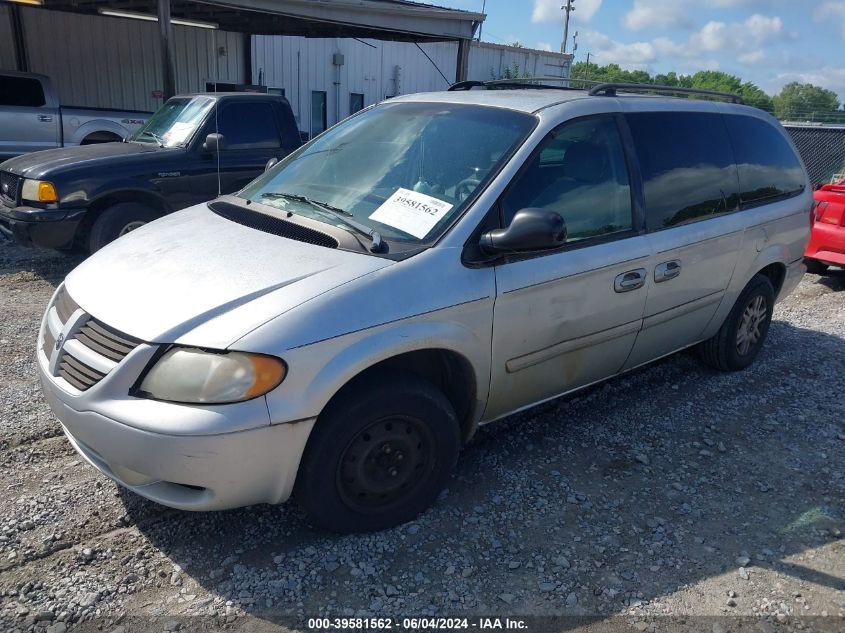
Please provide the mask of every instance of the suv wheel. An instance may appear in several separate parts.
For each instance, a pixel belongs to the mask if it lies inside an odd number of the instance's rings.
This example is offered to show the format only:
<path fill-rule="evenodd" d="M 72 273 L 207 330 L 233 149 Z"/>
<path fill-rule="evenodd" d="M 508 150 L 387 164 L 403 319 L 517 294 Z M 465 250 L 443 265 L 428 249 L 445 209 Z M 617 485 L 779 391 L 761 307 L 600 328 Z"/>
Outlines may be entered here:
<path fill-rule="evenodd" d="M 433 502 L 445 484 L 457 460 L 460 446 L 459 425 L 453 408 L 441 391 L 428 382 L 410 374 L 389 374 L 385 372 L 353 384 L 320 417 L 308 441 L 295 486 L 295 496 L 315 525 L 340 533 L 380 530 L 412 520 Z"/>
<path fill-rule="evenodd" d="M 95 221 L 91 229 L 89 240 L 89 252 L 95 252 L 114 240 L 159 217 L 160 214 L 151 208 L 137 203 L 119 203 L 106 208 Z"/>
<path fill-rule="evenodd" d="M 828 269 L 828 265 L 811 258 L 805 258 L 804 262 L 807 268 L 807 272 L 811 274 L 819 275 L 823 275 Z"/>
<path fill-rule="evenodd" d="M 702 360 L 708 365 L 722 371 L 736 371 L 744 369 L 753 363 L 763 345 L 769 329 L 774 307 L 774 289 L 769 279 L 762 275 L 755 275 L 740 295 L 721 328 L 715 336 L 701 344 L 699 348 Z"/>

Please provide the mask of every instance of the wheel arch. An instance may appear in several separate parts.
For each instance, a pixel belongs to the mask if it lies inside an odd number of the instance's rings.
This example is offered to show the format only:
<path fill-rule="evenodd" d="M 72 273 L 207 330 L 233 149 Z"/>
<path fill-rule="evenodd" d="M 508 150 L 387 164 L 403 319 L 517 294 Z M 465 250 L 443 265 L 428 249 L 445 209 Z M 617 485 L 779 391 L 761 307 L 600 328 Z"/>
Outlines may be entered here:
<path fill-rule="evenodd" d="M 77 230 L 76 240 L 78 245 L 85 245 L 93 225 L 103 212 L 110 207 L 116 204 L 129 202 L 141 204 L 150 207 L 162 216 L 170 212 L 170 208 L 164 199 L 152 192 L 141 189 L 125 189 L 108 192 L 98 197 L 89 203 L 87 211 L 82 222 Z"/>
<path fill-rule="evenodd" d="M 467 441 L 475 431 L 477 382 L 471 363 L 466 357 L 453 350 L 441 347 L 431 347 L 398 353 L 367 366 L 346 382 L 329 400 L 323 409 L 325 411 L 339 398 L 368 381 L 371 377 L 388 372 L 406 372 L 423 378 L 441 390 L 452 405 L 460 423 L 462 440 Z"/>

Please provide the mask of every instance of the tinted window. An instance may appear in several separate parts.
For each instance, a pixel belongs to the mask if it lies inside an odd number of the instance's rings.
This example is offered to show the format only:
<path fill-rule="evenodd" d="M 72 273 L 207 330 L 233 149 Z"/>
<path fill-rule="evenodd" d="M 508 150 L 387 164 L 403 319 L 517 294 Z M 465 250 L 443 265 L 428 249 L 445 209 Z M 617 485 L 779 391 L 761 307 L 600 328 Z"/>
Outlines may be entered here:
<path fill-rule="evenodd" d="M 642 172 L 648 229 L 654 231 L 708 218 L 716 214 L 735 210 L 738 206 L 738 182 L 731 144 L 721 115 L 715 114 L 673 112 L 631 114 L 628 118 Z"/>
<path fill-rule="evenodd" d="M 732 115 L 724 117 L 733 143 L 739 170 L 742 203 L 751 203 L 775 197 L 793 194 L 802 191 L 806 185 L 806 178 L 798 157 L 779 130 L 765 121 L 754 117 Z"/>
<path fill-rule="evenodd" d="M 350 108 L 349 106 L 350 115 L 355 113 L 359 111 L 364 108 L 364 95 L 361 93 L 350 93 Z"/>
<path fill-rule="evenodd" d="M 219 131 L 225 138 L 227 150 L 242 149 L 270 149 L 280 147 L 280 140 L 272 107 L 269 103 L 232 103 L 227 105 L 219 112 L 217 124 Z"/>
<path fill-rule="evenodd" d="M 41 84 L 37 79 L 21 77 L 5 76 L 0 76 L 0 105 L 31 107 L 39 107 L 45 105 L 45 97 Z"/>
<path fill-rule="evenodd" d="M 561 215 L 566 223 L 568 240 L 577 240 L 632 229 L 632 213 L 629 180 L 620 137 L 614 119 L 610 117 L 596 117 L 573 122 L 558 128 L 543 141 L 538 152 L 502 200 L 503 219 L 506 226 L 518 210 L 531 207 L 553 210 Z"/>

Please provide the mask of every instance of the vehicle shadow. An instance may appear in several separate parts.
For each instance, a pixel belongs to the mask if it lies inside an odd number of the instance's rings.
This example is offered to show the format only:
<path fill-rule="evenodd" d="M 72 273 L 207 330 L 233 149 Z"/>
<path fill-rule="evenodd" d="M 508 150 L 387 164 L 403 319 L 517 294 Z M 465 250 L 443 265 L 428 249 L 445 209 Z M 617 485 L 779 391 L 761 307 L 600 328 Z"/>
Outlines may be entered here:
<path fill-rule="evenodd" d="M 835 291 L 841 291 L 845 290 L 845 269 L 841 268 L 836 269 L 830 269 L 823 275 L 818 278 L 818 283 L 819 283 Z"/>
<path fill-rule="evenodd" d="M 726 591 L 735 590 L 743 612 L 749 614 L 752 602 L 741 603 L 756 579 L 773 570 L 787 583 L 812 583 L 830 592 L 843 591 L 845 579 L 794 559 L 836 540 L 845 515 L 845 459 L 841 441 L 845 411 L 841 399 L 818 398 L 817 383 L 828 377 L 845 375 L 845 339 L 774 320 L 767 346 L 755 365 L 743 373 L 723 374 L 703 368 L 691 354 L 680 354 L 577 395 L 540 406 L 482 429 L 465 450 L 447 491 L 432 509 L 410 524 L 375 534 L 338 536 L 312 529 L 294 503 L 201 514 L 177 512 L 139 526 L 143 534 L 187 574 L 184 587 L 171 586 L 175 608 L 190 614 L 225 609 L 218 601 L 182 599 L 207 592 L 267 622 L 304 628 L 307 616 L 470 616 L 496 614 L 603 617 L 656 607 L 665 597 L 708 579 L 720 579 L 719 595 L 699 597 L 698 613 L 727 614 Z M 120 492 L 130 517 L 149 513 L 150 503 L 131 493 Z M 562 620 L 557 629 L 574 628 Z"/>
<path fill-rule="evenodd" d="M 71 271 L 84 260 L 84 255 L 73 253 L 65 253 L 46 249 L 26 248 L 9 241 L 0 239 L 0 275 L 24 272 L 28 271 L 55 285 L 61 282 L 67 275 Z"/>

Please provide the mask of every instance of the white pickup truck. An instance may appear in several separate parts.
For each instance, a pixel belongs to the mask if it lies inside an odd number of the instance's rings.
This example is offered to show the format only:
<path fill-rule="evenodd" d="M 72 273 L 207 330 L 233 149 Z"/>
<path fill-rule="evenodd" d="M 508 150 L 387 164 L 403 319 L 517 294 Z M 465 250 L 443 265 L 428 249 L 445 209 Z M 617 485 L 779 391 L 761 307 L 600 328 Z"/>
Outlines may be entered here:
<path fill-rule="evenodd" d="M 49 76 L 11 71 L 0 71 L 0 161 L 15 156 L 35 151 L 60 147 L 119 141 L 131 135 L 144 124 L 152 113 L 145 112 L 61 106 Z"/>

